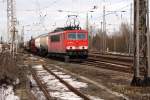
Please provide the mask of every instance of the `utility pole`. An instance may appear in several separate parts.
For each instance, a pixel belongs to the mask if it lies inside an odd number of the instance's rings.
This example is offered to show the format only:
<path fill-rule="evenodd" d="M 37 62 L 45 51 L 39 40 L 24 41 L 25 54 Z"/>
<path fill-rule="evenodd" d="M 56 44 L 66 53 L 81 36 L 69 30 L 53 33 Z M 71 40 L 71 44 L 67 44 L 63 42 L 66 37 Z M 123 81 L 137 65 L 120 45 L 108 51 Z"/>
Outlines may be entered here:
<path fill-rule="evenodd" d="M 130 31 L 129 45 L 129 52 L 128 52 L 130 56 L 132 52 L 133 54 L 133 30 L 132 26 L 133 22 L 132 23 L 133 19 L 132 21 L 133 15 L 133 4 L 131 2 L 130 9 L 130 28 L 131 26 Z"/>
<path fill-rule="evenodd" d="M 103 44 L 103 48 L 102 46 L 103 49 L 102 50 L 103 54 L 106 50 L 106 17 L 105 13 L 106 15 L 105 4 L 103 7 L 103 42 L 102 40 Z"/>
<path fill-rule="evenodd" d="M 114 42 L 114 51 L 112 52 L 117 52 L 116 47 L 116 36 L 113 36 Z M 114 28 L 114 34 L 116 31 L 115 26 Z"/>
<path fill-rule="evenodd" d="M 86 30 L 89 31 L 89 20 L 88 13 L 87 11 L 86 20 Z"/>
<path fill-rule="evenodd" d="M 7 0 L 7 33 L 8 43 L 9 43 L 11 35 L 11 31 L 13 19 L 13 0 Z"/>
<path fill-rule="evenodd" d="M 21 34 L 21 38 L 20 39 L 22 40 L 19 41 L 21 45 L 20 45 L 22 48 L 24 41 L 24 25 L 22 28 Z"/>
<path fill-rule="evenodd" d="M 0 41 L 1 45 L 3 42 L 3 37 L 1 36 Z"/>
<path fill-rule="evenodd" d="M 149 7 L 148 0 L 134 0 L 134 75 L 133 79 L 131 83 L 131 85 L 138 86 L 144 85 L 145 86 L 150 86 L 150 45 L 149 41 L 150 42 L 149 25 L 149 9 L 148 11 Z M 140 71 L 141 68 L 144 69 L 144 77 L 143 81 L 141 78 Z"/>
<path fill-rule="evenodd" d="M 103 22 L 101 20 L 101 28 L 100 26 L 102 32 L 103 30 Z"/>
<path fill-rule="evenodd" d="M 149 25 L 149 0 L 146 0 L 146 9 L 147 17 L 146 15 L 147 19 L 147 29 L 146 36 L 147 42 L 146 40 L 147 46 L 146 50 L 147 49 L 146 51 L 147 55 L 147 63 L 146 66 L 147 64 L 146 69 L 147 69 L 146 72 L 145 80 L 143 81 L 145 81 L 145 85 L 148 86 L 150 86 L 150 38 Z"/>
<path fill-rule="evenodd" d="M 23 26 L 21 34 L 21 40 L 23 44 L 24 42 L 24 26 Z"/>
<path fill-rule="evenodd" d="M 88 31 L 88 35 L 89 41 L 88 40 L 89 44 L 89 48 L 92 49 L 92 38 L 89 28 L 89 15 L 87 11 L 86 20 L 86 30 Z"/>
<path fill-rule="evenodd" d="M 16 16 L 16 4 L 15 0 L 7 0 L 7 27 L 8 41 L 12 40 L 11 41 L 11 50 L 10 51 L 13 55 L 14 57 L 14 53 L 15 45 L 14 47 L 15 43 L 15 36 L 17 32 L 16 27 L 16 21 L 17 23 Z"/>

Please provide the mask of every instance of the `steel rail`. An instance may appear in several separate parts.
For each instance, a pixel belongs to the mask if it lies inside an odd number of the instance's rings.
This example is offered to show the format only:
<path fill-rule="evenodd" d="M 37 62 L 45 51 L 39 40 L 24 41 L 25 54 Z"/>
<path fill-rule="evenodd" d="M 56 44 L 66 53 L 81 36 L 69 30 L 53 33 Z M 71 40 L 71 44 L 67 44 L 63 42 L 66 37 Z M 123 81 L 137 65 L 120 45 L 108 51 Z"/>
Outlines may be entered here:
<path fill-rule="evenodd" d="M 43 66 L 44 69 L 48 71 L 48 72 L 54 76 L 62 83 L 66 86 L 68 87 L 66 88 L 68 88 L 77 95 L 79 96 L 85 100 L 91 100 L 88 96 L 82 93 L 71 85 L 67 82 L 65 81 L 53 72 L 45 66 Z"/>
<path fill-rule="evenodd" d="M 43 84 L 42 83 L 37 76 L 36 72 L 34 71 L 32 67 L 30 67 L 31 72 L 33 76 L 33 77 L 37 84 L 44 94 L 47 100 L 57 100 L 55 99 L 54 99 L 50 96 L 49 91 L 48 91 L 46 86 Z"/>

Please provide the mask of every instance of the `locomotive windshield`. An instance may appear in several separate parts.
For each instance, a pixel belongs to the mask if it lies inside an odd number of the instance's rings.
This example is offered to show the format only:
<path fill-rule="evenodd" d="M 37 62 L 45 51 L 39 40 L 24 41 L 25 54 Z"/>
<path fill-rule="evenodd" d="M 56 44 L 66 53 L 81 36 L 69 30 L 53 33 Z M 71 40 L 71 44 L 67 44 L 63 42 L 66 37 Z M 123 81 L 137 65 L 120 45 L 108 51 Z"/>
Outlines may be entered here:
<path fill-rule="evenodd" d="M 86 34 L 84 33 L 69 33 L 68 35 L 68 39 L 71 40 L 81 40 L 86 39 Z"/>
<path fill-rule="evenodd" d="M 76 33 L 69 33 L 68 35 L 68 39 L 71 40 L 76 40 Z"/>
<path fill-rule="evenodd" d="M 86 38 L 85 33 L 79 33 L 81 34 L 77 34 L 77 39 L 81 40 L 79 39 L 85 39 Z"/>

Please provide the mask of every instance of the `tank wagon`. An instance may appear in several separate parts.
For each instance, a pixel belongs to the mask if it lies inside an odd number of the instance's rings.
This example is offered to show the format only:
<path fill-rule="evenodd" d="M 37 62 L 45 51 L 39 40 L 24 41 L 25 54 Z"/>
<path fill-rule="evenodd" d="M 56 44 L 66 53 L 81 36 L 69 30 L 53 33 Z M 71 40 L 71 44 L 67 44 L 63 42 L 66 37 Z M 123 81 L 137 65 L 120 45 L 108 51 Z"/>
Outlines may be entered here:
<path fill-rule="evenodd" d="M 44 34 L 42 35 L 41 35 L 35 38 L 35 46 L 37 50 L 36 52 L 38 52 L 36 53 L 42 56 L 46 56 L 48 53 L 48 34 Z"/>

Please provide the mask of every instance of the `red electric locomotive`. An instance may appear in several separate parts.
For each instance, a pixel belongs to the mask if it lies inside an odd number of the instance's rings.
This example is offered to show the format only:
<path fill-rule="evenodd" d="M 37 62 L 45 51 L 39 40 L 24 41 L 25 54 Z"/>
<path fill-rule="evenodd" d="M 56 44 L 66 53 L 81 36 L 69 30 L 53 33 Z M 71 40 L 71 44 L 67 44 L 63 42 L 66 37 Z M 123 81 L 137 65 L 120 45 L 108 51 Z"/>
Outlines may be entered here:
<path fill-rule="evenodd" d="M 64 28 L 60 28 L 58 29 L 53 32 L 49 33 L 48 51 L 48 53 L 51 55 L 55 55 L 53 54 L 57 55 L 71 58 L 87 58 L 88 54 L 88 32 L 86 30 L 82 30 L 79 28 L 75 29 L 77 28 L 70 28 L 62 29 Z"/>
<path fill-rule="evenodd" d="M 47 56 L 45 55 L 61 57 L 65 57 L 66 61 L 69 58 L 82 58 L 84 59 L 88 57 L 88 33 L 87 31 L 80 28 L 78 23 L 76 26 L 75 24 L 75 20 L 77 16 L 75 16 L 74 22 L 73 26 L 71 23 L 66 27 L 62 28 L 58 28 L 52 32 L 51 32 L 47 34 L 41 35 L 33 39 L 33 37 L 30 41 L 30 48 L 32 52 L 37 54 Z M 70 18 L 70 16 L 67 17 Z"/>

